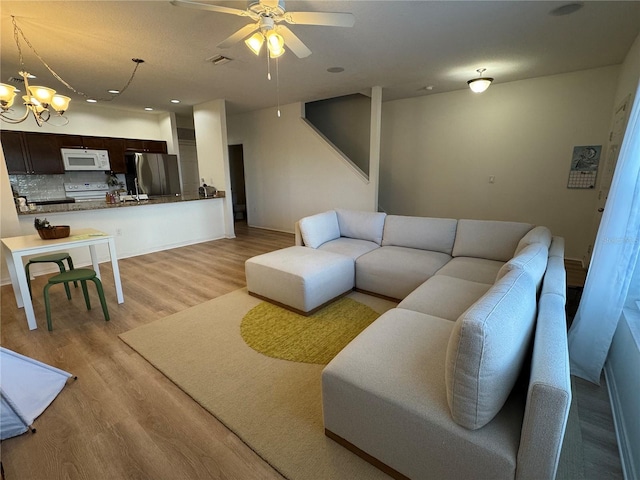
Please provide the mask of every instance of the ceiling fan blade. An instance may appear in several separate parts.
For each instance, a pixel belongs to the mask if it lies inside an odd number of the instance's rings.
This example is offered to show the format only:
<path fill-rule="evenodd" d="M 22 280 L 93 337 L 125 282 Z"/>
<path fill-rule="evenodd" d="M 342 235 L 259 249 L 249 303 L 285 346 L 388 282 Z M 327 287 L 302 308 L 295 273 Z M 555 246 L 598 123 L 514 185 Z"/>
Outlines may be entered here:
<path fill-rule="evenodd" d="M 350 13 L 311 12 L 286 12 L 284 15 L 284 20 L 290 24 L 313 25 L 331 26 L 352 27 L 355 22 L 355 16 Z"/>
<path fill-rule="evenodd" d="M 259 24 L 248 24 L 243 27 L 237 31 L 217 45 L 217 47 L 223 49 L 228 48 L 247 37 L 259 29 Z"/>
<path fill-rule="evenodd" d="M 203 10 L 214 11 L 212 12 L 231 14 L 239 16 L 249 16 L 249 14 L 246 10 L 242 10 L 238 9 L 221 6 L 190 1 L 188 0 L 172 0 L 170 3 L 175 6 L 187 7 L 192 8 Z"/>
<path fill-rule="evenodd" d="M 285 45 L 290 48 L 293 53 L 299 58 L 303 58 L 308 57 L 312 53 L 310 49 L 287 27 L 281 24 L 276 31 L 281 34 L 285 42 Z"/>

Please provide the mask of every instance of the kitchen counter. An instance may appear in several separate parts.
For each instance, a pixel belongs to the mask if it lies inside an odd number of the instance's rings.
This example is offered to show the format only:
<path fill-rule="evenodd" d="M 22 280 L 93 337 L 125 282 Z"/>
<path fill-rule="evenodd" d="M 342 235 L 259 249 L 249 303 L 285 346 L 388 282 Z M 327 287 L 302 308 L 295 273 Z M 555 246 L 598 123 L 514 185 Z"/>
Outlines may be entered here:
<path fill-rule="evenodd" d="M 39 215 L 51 213 L 62 213 L 78 211 L 113 209 L 135 207 L 147 205 L 154 205 L 170 203 L 172 204 L 184 202 L 208 200 L 225 197 L 225 191 L 218 191 L 214 197 L 201 197 L 197 195 L 165 196 L 167 197 L 153 197 L 148 200 L 119 202 L 114 204 L 107 204 L 104 200 L 96 201 L 87 201 L 48 205 L 37 205 L 35 209 L 24 212 L 18 211 L 18 215 L 22 216 L 27 215 Z"/>

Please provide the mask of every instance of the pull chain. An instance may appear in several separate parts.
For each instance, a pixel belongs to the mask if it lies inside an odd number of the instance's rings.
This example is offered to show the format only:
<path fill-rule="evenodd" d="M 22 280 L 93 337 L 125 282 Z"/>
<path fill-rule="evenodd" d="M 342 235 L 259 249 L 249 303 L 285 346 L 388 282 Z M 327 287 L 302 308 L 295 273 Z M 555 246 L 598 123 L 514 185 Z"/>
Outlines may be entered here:
<path fill-rule="evenodd" d="M 279 85 L 279 58 L 276 58 L 276 82 L 277 102 L 277 115 L 280 119 L 281 115 L 280 106 Z"/>

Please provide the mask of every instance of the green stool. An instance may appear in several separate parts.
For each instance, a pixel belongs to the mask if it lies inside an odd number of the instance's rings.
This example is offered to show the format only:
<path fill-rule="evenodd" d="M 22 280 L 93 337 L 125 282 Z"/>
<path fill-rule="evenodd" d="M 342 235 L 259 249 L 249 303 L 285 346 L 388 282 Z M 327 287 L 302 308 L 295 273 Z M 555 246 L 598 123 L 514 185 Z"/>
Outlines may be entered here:
<path fill-rule="evenodd" d="M 88 311 L 91 307 L 86 281 L 90 280 L 95 283 L 106 322 L 110 319 L 102 285 L 94 270 L 82 268 L 63 272 L 50 278 L 44 288 L 44 296 L 47 319 L 48 330 L 52 331 L 50 303 L 48 292 L 49 288 L 53 285 L 63 283 L 66 285 L 71 281 L 75 282 L 80 281 Z M 67 296 L 70 300 L 70 294 L 67 290 Z"/>
<path fill-rule="evenodd" d="M 68 265 L 69 270 L 73 270 L 74 268 L 71 256 L 66 252 L 55 253 L 31 258 L 25 266 L 25 270 L 30 296 L 32 296 L 30 274 L 29 269 L 31 264 L 40 263 L 54 263 L 58 264 L 60 272 L 62 273 L 66 271 L 63 261 L 66 260 Z M 65 288 L 68 298 L 71 299 L 68 283 L 65 283 Z M 77 281 L 74 281 L 74 285 L 77 289 Z"/>

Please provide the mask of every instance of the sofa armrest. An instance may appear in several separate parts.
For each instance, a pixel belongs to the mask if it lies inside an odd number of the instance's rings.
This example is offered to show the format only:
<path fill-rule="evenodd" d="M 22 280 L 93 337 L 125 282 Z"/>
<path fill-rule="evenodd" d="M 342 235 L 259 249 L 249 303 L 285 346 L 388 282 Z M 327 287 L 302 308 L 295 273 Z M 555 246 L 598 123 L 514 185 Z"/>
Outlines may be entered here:
<path fill-rule="evenodd" d="M 565 315 L 565 301 L 562 295 L 554 293 L 543 293 L 540 299 L 533 353 L 530 379 L 517 462 L 516 480 L 548 478 L 555 478 L 564 437 L 571 401 L 571 389 Z"/>

